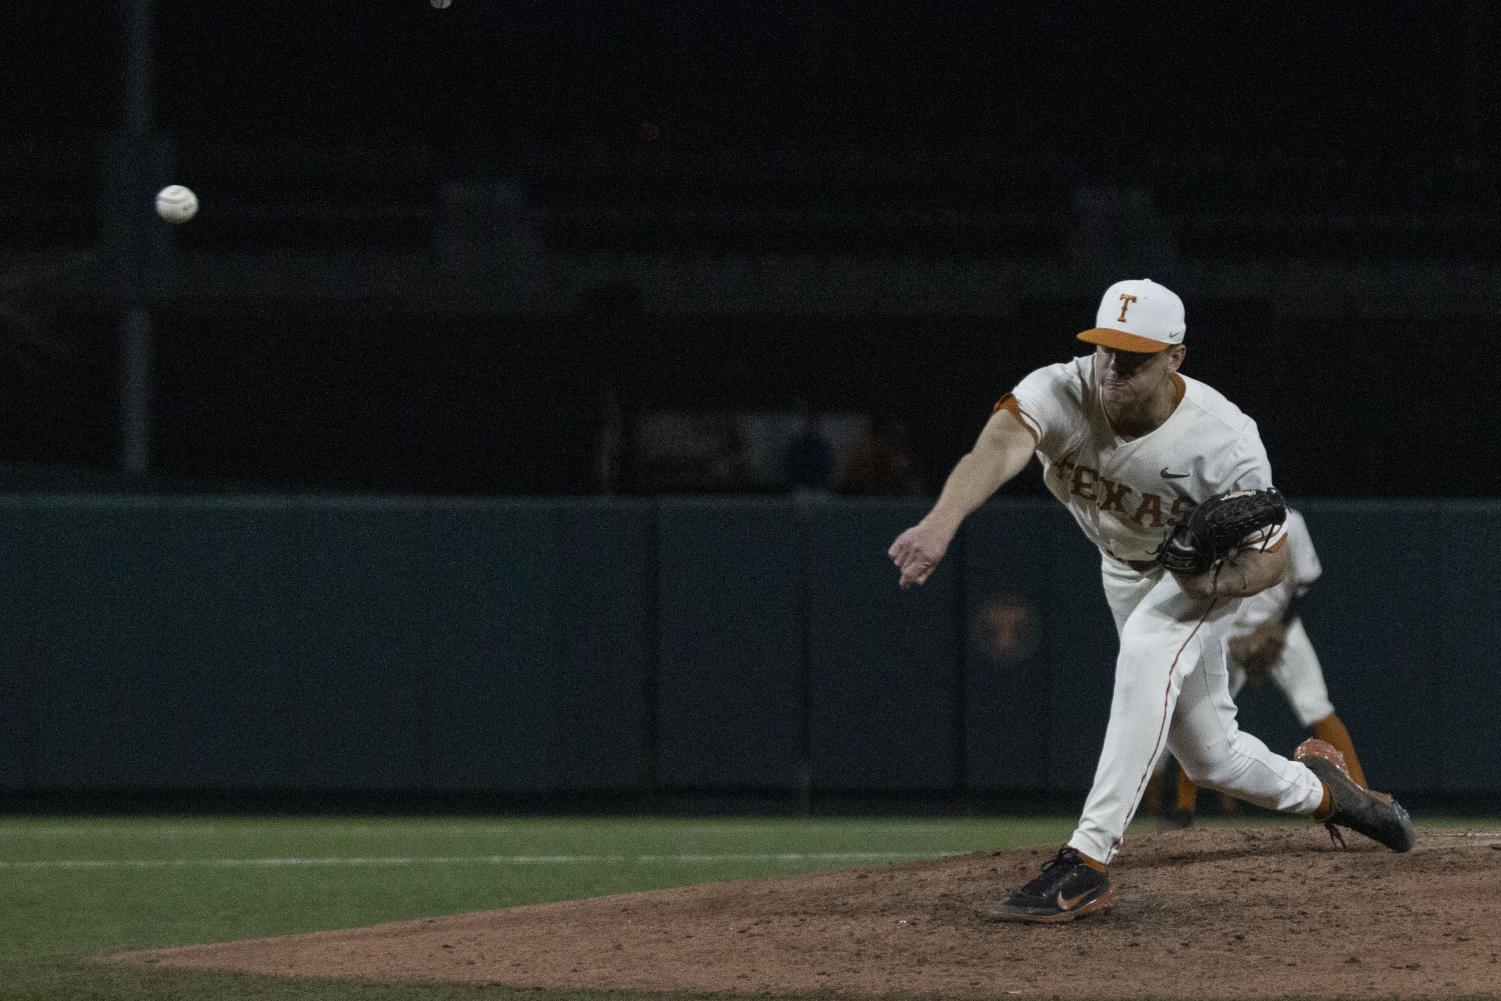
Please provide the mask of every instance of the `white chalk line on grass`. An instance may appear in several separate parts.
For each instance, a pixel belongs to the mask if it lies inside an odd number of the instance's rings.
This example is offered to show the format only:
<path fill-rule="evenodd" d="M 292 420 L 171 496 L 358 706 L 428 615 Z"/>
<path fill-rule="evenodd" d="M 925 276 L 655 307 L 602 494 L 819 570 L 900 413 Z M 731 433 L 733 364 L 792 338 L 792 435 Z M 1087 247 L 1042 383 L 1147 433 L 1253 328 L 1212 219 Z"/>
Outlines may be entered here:
<path fill-rule="evenodd" d="M 263 836 L 268 832 L 296 835 L 299 831 L 328 827 L 343 836 L 379 835 L 389 837 L 446 835 L 455 836 L 490 836 L 516 833 L 515 825 L 508 824 L 433 827 L 410 824 L 339 824 L 320 820 L 306 821 L 299 819 L 284 822 L 255 819 L 240 824 L 140 825 L 131 822 L 91 821 L 46 825 L 35 823 L 0 825 L 0 837 L 97 838 L 123 839 L 127 838 L 176 840 L 200 837 L 250 838 Z"/>
<path fill-rule="evenodd" d="M 388 823 L 347 823 L 324 818 L 273 820 L 254 819 L 238 823 L 144 824 L 131 820 L 89 820 L 81 822 L 35 822 L 0 824 L 0 837 L 69 837 L 152 838 L 175 839 L 205 836 L 249 836 L 271 831 L 293 831 L 327 826 L 342 835 L 423 836 L 435 835 L 458 836 L 528 835 L 568 824 L 583 829 L 596 826 L 624 832 L 659 831 L 668 834 L 736 835 L 741 834 L 778 834 L 789 830 L 838 830 L 859 824 L 860 830 L 872 833 L 941 834 L 952 827 L 942 823 L 901 821 L 874 823 L 857 820 L 782 820 L 760 823 L 733 822 L 719 823 L 656 821 L 595 822 L 591 820 L 522 822 L 508 821 L 441 824 L 398 818 Z"/>
<path fill-rule="evenodd" d="M 951 851 L 891 851 L 878 852 L 662 854 L 624 855 L 523 855 L 312 857 L 136 859 L 68 859 L 0 861 L 0 870 L 65 870 L 110 869 L 336 867 L 391 867 L 437 865 L 525 866 L 538 865 L 621 864 L 694 864 L 740 862 L 869 862 L 942 857 L 955 854 Z"/>

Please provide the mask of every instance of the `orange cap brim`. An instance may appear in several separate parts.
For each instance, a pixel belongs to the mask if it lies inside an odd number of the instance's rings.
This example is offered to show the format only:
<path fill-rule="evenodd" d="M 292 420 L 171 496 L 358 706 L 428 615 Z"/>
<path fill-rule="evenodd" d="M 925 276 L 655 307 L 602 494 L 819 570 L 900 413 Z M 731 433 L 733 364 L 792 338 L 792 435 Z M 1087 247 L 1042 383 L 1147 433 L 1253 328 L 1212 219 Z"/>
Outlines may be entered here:
<path fill-rule="evenodd" d="M 1109 328 L 1092 328 L 1078 334 L 1077 339 L 1086 342 L 1105 346 L 1117 350 L 1135 353 L 1155 353 L 1172 346 L 1172 344 Z"/>

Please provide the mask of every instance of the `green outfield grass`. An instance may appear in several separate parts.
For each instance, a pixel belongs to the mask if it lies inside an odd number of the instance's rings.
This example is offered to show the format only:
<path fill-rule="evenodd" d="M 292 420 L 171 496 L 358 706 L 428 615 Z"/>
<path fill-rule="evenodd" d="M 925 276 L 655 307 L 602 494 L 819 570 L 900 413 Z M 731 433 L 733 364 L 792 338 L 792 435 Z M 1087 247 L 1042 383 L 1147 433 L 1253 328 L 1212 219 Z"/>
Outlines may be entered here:
<path fill-rule="evenodd" d="M 81 999 L 367 999 L 526 998 L 531 1001 L 621 997 L 468 987 L 374 986 L 126 968 L 91 963 L 86 957 L 96 952 L 275 935 L 703 882 L 852 867 L 972 851 L 1060 843 L 1072 829 L 1073 818 L 935 819 L 571 819 L 438 817 L 430 818 L 143 818 L 113 819 L 0 818 L 0 1001 L 77 1001 Z M 1495 824 L 1453 819 L 1453 825 Z"/>

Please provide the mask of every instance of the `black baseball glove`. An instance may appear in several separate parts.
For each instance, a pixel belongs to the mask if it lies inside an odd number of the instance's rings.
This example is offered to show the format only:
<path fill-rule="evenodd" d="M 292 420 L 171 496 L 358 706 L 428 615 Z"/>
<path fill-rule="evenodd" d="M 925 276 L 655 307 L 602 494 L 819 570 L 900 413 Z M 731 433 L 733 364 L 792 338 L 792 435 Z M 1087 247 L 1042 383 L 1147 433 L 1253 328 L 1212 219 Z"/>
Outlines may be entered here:
<path fill-rule="evenodd" d="M 1260 532 L 1263 539 L 1270 535 L 1268 530 L 1286 521 L 1286 506 L 1281 494 L 1274 487 L 1262 490 L 1237 490 L 1214 496 L 1197 505 L 1187 518 L 1175 525 L 1156 556 L 1156 562 L 1167 569 L 1181 574 L 1198 575 L 1215 568 L 1244 545 L 1255 541 L 1255 534 Z"/>

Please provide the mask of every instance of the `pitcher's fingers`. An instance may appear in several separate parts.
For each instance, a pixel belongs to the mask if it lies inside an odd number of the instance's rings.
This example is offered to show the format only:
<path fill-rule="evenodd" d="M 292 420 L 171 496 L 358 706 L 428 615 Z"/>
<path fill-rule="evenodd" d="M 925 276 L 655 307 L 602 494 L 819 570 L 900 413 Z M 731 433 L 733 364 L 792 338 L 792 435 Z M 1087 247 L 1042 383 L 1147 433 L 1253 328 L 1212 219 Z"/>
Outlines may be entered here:
<path fill-rule="evenodd" d="M 902 569 L 901 586 L 905 589 L 921 586 L 925 583 L 931 572 L 931 568 L 921 563 L 914 563 Z"/>

